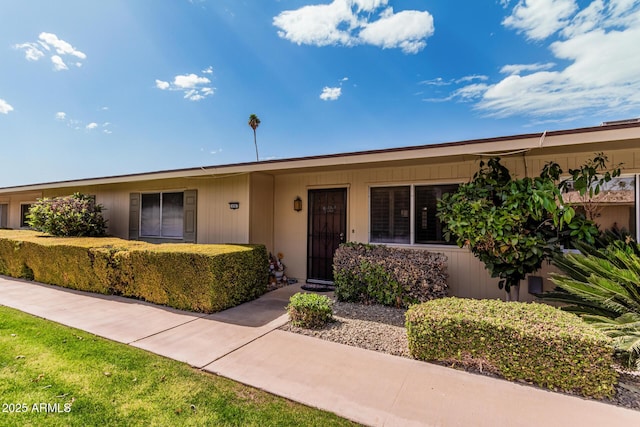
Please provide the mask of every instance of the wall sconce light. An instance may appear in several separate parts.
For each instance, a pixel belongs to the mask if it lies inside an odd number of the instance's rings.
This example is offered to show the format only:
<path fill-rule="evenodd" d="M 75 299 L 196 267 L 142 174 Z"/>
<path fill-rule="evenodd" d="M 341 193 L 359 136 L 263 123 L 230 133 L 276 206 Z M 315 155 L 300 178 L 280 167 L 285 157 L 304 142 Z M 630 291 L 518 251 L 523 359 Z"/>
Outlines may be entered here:
<path fill-rule="evenodd" d="M 229 208 L 233 210 L 239 209 L 239 202 L 229 202 Z"/>
<path fill-rule="evenodd" d="M 302 209 L 302 200 L 298 195 L 294 200 L 294 209 L 296 212 L 300 212 Z"/>

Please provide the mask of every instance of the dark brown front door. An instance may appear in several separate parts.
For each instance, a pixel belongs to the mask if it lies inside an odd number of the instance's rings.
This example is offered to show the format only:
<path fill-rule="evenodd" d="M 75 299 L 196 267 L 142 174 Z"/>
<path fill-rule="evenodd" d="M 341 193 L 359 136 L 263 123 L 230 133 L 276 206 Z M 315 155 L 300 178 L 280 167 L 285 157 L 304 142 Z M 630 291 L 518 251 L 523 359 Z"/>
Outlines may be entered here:
<path fill-rule="evenodd" d="M 337 189 L 309 190 L 308 247 L 308 270 L 307 278 L 309 282 L 325 283 L 333 282 L 333 256 L 339 245 L 345 241 L 346 235 L 346 215 L 347 191 L 344 187 Z"/>

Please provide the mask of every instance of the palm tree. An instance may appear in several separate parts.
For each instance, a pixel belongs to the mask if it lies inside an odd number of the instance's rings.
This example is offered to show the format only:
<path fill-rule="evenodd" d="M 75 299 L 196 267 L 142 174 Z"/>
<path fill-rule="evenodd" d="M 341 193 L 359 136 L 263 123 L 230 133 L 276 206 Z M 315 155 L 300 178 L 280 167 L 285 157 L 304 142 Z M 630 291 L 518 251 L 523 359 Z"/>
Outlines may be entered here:
<path fill-rule="evenodd" d="M 256 153 L 256 161 L 259 161 L 258 152 L 258 150 L 256 138 L 256 129 L 257 129 L 261 122 L 259 118 L 258 118 L 256 114 L 251 114 L 248 121 L 248 125 L 253 129 L 254 137 L 254 142 Z"/>

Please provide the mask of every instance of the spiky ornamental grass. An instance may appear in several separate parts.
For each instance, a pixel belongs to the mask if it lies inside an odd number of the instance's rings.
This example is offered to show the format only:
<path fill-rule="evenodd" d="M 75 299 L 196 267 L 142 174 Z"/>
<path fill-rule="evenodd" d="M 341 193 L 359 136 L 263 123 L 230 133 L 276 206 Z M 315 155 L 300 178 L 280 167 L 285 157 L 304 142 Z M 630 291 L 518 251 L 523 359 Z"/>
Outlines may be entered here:
<path fill-rule="evenodd" d="M 555 291 L 542 295 L 544 300 L 561 302 L 569 305 L 562 309 L 578 314 L 586 321 L 612 338 L 617 351 L 628 357 L 628 364 L 640 368 L 640 248 L 637 243 L 628 238 L 626 241 L 613 241 L 606 248 L 598 249 L 582 244 L 577 245 L 581 253 L 559 256 L 554 259 L 554 263 L 564 274 L 551 273 L 551 279 L 558 287 Z"/>

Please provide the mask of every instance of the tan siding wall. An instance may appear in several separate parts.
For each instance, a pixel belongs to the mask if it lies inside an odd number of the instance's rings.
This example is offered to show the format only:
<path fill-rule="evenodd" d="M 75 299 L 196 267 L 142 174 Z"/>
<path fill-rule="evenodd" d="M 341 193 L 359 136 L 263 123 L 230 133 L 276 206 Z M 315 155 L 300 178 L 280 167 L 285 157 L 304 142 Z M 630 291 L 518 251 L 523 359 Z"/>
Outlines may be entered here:
<path fill-rule="evenodd" d="M 275 176 L 274 250 L 284 252 L 288 276 L 304 280 L 307 274 L 306 259 L 307 253 L 306 240 L 308 207 L 307 202 L 307 190 L 315 188 L 348 187 L 348 237 L 350 241 L 369 242 L 369 229 L 368 196 L 370 186 L 421 184 L 443 184 L 469 181 L 478 168 L 479 157 L 465 156 L 464 160 L 439 164 L 397 167 L 381 167 L 318 173 L 299 173 Z M 498 280 L 490 277 L 483 265 L 468 250 L 446 245 L 430 245 L 421 248 L 443 253 L 448 257 L 450 295 L 477 298 L 503 298 L 505 292 L 498 290 Z M 554 160 L 566 171 L 570 168 L 576 168 L 594 155 L 593 151 L 575 154 L 564 154 L 552 153 L 545 156 L 528 154 L 526 157 L 520 154 L 503 158 L 503 164 L 518 176 L 537 176 L 546 162 Z M 640 171 L 638 155 L 634 149 L 607 153 L 612 162 L 626 161 L 623 170 L 628 173 L 636 173 Z M 554 268 L 546 264 L 537 274 L 544 277 L 544 290 L 550 290 L 555 286 L 545 277 Z M 299 213 L 293 211 L 292 203 L 297 194 L 304 200 L 304 210 Z M 521 283 L 520 300 L 530 301 L 535 298 L 527 293 L 527 281 Z M 628 210 L 621 216 L 620 221 L 627 220 Z"/>
<path fill-rule="evenodd" d="M 244 174 L 232 177 L 208 180 L 196 187 L 191 188 L 198 188 L 198 243 L 249 243 L 249 214 L 250 210 L 249 189 L 249 176 Z M 229 209 L 229 202 L 240 202 L 240 207 L 236 210 Z"/>
<path fill-rule="evenodd" d="M 250 208 L 249 243 L 257 243 L 266 245 L 268 251 L 274 252 L 273 235 L 274 201 L 274 177 L 266 174 L 259 173 L 257 174 L 252 174 L 250 180 Z M 291 206 L 293 205 L 293 201 L 291 201 Z"/>
<path fill-rule="evenodd" d="M 36 192 L 28 192 L 10 195 L 0 195 L 0 203 L 8 205 L 7 220 L 7 227 L 10 228 L 16 229 L 20 228 L 21 209 L 21 205 L 25 203 L 32 203 L 42 197 L 42 193 L 38 191 Z"/>
<path fill-rule="evenodd" d="M 187 178 L 158 181 L 137 182 L 130 184 L 125 184 L 57 189 L 46 193 L 46 197 L 64 196 L 76 192 L 80 192 L 96 196 L 96 201 L 104 206 L 104 216 L 108 221 L 108 233 L 121 238 L 128 238 L 129 193 L 133 192 L 178 191 L 193 189 L 198 190 L 197 237 L 198 243 L 249 243 L 249 175 L 242 174 L 228 177 L 191 179 Z M 230 210 L 228 202 L 240 202 L 240 208 L 236 210 Z"/>
<path fill-rule="evenodd" d="M 267 244 L 271 251 L 283 253 L 288 275 L 302 280 L 306 278 L 308 202 L 308 190 L 323 188 L 348 188 L 347 225 L 349 241 L 369 242 L 369 188 L 373 186 L 445 184 L 468 181 L 478 168 L 479 156 L 466 155 L 455 158 L 431 158 L 418 161 L 409 159 L 393 166 L 372 165 L 368 164 L 349 166 L 330 172 L 279 172 L 273 178 L 266 174 L 241 174 L 223 177 L 176 178 L 124 184 L 114 184 L 50 190 L 41 195 L 37 192 L 0 195 L 0 203 L 9 203 L 8 227 L 19 227 L 20 202 L 31 202 L 41 196 L 67 195 L 77 191 L 96 195 L 97 201 L 105 206 L 105 216 L 109 221 L 109 233 L 126 238 L 128 234 L 129 192 L 198 189 L 198 243 L 239 243 L 258 242 Z M 623 171 L 627 173 L 640 173 L 640 149 L 630 149 L 634 144 L 613 142 L 596 147 L 590 146 L 555 147 L 533 150 L 524 155 L 503 156 L 503 163 L 518 176 L 536 176 L 548 160 L 556 161 L 565 170 L 578 167 L 595 152 L 604 151 L 614 163 L 624 162 Z M 497 289 L 497 280 L 489 277 L 484 268 L 467 250 L 445 245 L 421 247 L 430 250 L 442 252 L 449 257 L 450 290 L 453 295 L 478 298 L 502 297 L 502 292 Z M 293 201 L 297 195 L 303 199 L 303 211 L 293 211 Z M 613 217 L 628 218 L 629 210 L 604 217 L 609 223 Z M 240 203 L 240 210 L 230 210 L 228 204 L 232 201 Z M 524 283 L 520 299 L 529 300 Z M 549 267 L 545 266 L 539 274 L 544 276 Z M 552 285 L 545 281 L 545 286 L 548 290 Z"/>

